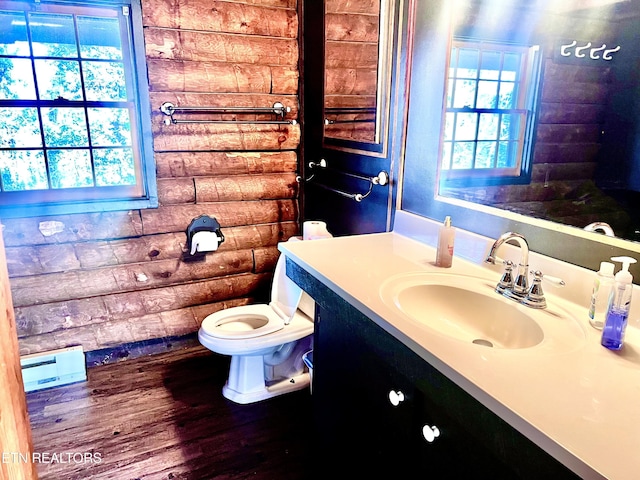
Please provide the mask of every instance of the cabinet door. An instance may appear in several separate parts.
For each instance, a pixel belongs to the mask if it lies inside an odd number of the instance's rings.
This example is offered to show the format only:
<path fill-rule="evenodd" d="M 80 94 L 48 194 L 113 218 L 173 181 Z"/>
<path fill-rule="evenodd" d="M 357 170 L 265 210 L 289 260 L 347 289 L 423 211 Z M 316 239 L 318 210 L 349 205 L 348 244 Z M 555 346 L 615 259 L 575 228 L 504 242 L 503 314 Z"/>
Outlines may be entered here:
<path fill-rule="evenodd" d="M 416 418 L 414 424 L 416 428 L 414 434 L 417 447 L 416 462 L 416 470 L 432 475 L 436 478 L 468 478 L 494 480 L 519 478 L 513 469 L 498 459 L 487 447 L 482 441 L 472 435 L 455 419 L 444 409 L 437 405 L 421 392 L 417 391 L 414 398 L 414 403 L 416 410 Z M 499 432 L 488 432 L 490 436 Z"/>
<path fill-rule="evenodd" d="M 463 478 L 486 479 L 537 478 L 574 479 L 578 477 L 501 419 L 410 349 L 327 289 L 317 292 L 316 319 L 314 339 L 314 370 L 313 401 L 318 478 L 378 478 L 388 475 L 394 478 Z M 402 400 L 397 402 L 400 392 Z"/>
<path fill-rule="evenodd" d="M 323 472 L 325 478 L 333 478 L 338 474 L 343 475 L 374 476 L 407 472 L 409 430 L 407 426 L 413 413 L 409 401 L 399 401 L 395 407 L 389 399 L 389 391 L 400 392 L 408 398 L 412 396 L 412 388 L 410 384 L 394 382 L 392 373 L 376 360 L 359 336 L 351 330 L 352 324 L 347 320 L 317 307 L 314 346 L 314 370 L 313 399 L 318 455 L 318 469 Z"/>
<path fill-rule="evenodd" d="M 392 462 L 390 471 L 430 478 L 466 478 L 499 480 L 517 478 L 513 470 L 498 459 L 482 442 L 477 440 L 443 408 L 430 399 L 428 395 L 416 386 L 428 381 L 427 375 L 419 382 L 406 376 L 405 371 L 415 373 L 415 368 L 423 365 L 408 365 L 413 360 L 404 356 L 406 348 L 398 342 L 391 347 L 379 341 L 375 345 L 384 346 L 385 355 L 376 348 L 369 350 L 367 360 L 370 368 L 376 373 L 378 388 L 372 387 L 377 398 L 382 399 L 376 424 L 381 429 L 377 439 L 378 445 L 383 446 L 388 455 L 382 458 Z M 394 407 L 390 399 L 398 400 L 398 395 L 403 400 Z M 389 467 L 384 465 L 377 468 L 384 471 Z M 389 393 L 393 390 L 394 394 L 389 399 Z"/>

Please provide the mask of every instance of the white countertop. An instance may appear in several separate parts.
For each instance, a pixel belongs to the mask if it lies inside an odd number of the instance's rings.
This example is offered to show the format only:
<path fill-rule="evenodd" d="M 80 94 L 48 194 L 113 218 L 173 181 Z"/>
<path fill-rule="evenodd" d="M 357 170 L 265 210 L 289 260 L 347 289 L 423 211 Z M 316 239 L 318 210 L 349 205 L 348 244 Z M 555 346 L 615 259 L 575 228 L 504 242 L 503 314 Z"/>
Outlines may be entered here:
<path fill-rule="evenodd" d="M 585 339 L 574 347 L 555 352 L 539 347 L 509 350 L 488 348 L 453 339 L 410 321 L 400 312 L 383 301 L 379 291 L 383 282 L 391 276 L 411 272 L 441 272 L 445 269 L 434 267 L 435 249 L 407 234 L 395 232 L 296 242 L 280 243 L 280 250 L 372 320 L 410 348 L 512 426 L 583 478 L 636 479 L 640 477 L 640 366 L 640 331 L 631 321 L 638 306 L 632 307 L 624 348 L 617 353 L 600 346 L 600 333 L 588 325 L 585 291 L 591 285 L 593 272 L 533 254 L 529 264 L 551 275 L 564 277 L 568 285 L 565 289 L 544 288 L 550 303 L 561 307 L 583 321 Z M 486 253 L 486 239 L 457 231 L 456 246 L 470 261 L 454 255 L 453 267 L 446 272 L 485 277 L 497 282 L 501 274 L 501 267 L 482 265 L 474 259 Z M 499 253 L 501 257 L 517 260 L 517 247 L 504 246 Z M 584 305 L 571 301 L 585 298 Z"/>

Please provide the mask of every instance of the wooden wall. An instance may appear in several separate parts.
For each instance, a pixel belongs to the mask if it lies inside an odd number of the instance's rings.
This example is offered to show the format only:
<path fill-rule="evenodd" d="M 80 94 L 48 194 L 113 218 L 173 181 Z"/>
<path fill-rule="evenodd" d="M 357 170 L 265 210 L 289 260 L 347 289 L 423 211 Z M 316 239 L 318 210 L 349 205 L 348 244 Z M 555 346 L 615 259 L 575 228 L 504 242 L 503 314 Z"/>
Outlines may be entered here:
<path fill-rule="evenodd" d="M 248 124 L 164 124 L 160 105 L 167 101 L 179 106 L 269 106 L 278 101 L 291 108 L 288 119 L 298 118 L 298 24 L 296 0 L 211 1 L 207 0 L 143 0 L 143 18 L 150 91 L 154 145 L 160 206 L 156 209 L 3 220 L 8 267 L 21 353 L 34 353 L 77 344 L 89 351 L 158 338 L 187 335 L 196 331 L 205 315 L 221 309 L 265 299 L 278 253 L 277 243 L 298 233 L 297 149 L 300 141 L 300 125 Z M 217 218 L 227 239 L 218 251 L 197 262 L 185 262 L 186 229 L 192 219 L 204 213 Z"/>
<path fill-rule="evenodd" d="M 22 374 L 18 357 L 18 345 L 16 333 L 15 317 L 13 312 L 11 295 L 3 241 L 0 236 L 0 386 L 0 453 L 3 457 L 0 463 L 0 479 L 25 480 L 37 480 L 37 471 L 36 464 L 32 462 L 33 442 L 29 422 L 29 414 L 23 387 Z"/>

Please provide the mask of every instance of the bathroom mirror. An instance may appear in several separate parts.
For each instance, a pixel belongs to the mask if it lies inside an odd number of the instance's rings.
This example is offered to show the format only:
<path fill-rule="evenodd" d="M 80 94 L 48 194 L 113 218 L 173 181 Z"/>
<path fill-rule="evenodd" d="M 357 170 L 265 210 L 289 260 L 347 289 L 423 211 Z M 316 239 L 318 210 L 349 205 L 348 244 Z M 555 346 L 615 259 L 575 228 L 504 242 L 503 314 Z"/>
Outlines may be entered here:
<path fill-rule="evenodd" d="M 439 220 L 451 214 L 457 226 L 492 237 L 511 229 L 528 234 L 535 251 L 593 269 L 611 254 L 628 254 L 640 259 L 640 69 L 640 45 L 635 37 L 640 29 L 640 0 L 600 0 L 568 2 L 503 0 L 473 0 L 451 2 L 441 1 L 438 8 L 417 4 L 404 178 L 401 208 Z M 616 236 L 608 237 L 602 229 L 593 232 L 583 229 L 594 222 L 607 222 Z M 440 112 L 432 116 L 423 112 Z"/>
<path fill-rule="evenodd" d="M 640 76 L 635 66 L 640 54 L 636 34 L 640 29 L 640 2 L 607 0 L 596 2 L 562 2 L 561 6 L 532 7 L 513 5 L 498 17 L 495 10 L 486 11 L 486 2 L 471 3 L 454 11 L 439 169 L 439 196 L 494 207 L 579 228 L 586 228 L 633 241 L 640 241 L 640 216 L 635 207 L 640 204 L 640 123 L 636 103 L 640 98 Z"/>
<path fill-rule="evenodd" d="M 391 55 L 393 24 L 393 2 L 389 0 L 325 0 L 325 15 L 324 121 L 323 147 L 349 151 L 361 151 L 371 153 L 383 153 L 388 127 L 389 96 L 391 81 Z"/>

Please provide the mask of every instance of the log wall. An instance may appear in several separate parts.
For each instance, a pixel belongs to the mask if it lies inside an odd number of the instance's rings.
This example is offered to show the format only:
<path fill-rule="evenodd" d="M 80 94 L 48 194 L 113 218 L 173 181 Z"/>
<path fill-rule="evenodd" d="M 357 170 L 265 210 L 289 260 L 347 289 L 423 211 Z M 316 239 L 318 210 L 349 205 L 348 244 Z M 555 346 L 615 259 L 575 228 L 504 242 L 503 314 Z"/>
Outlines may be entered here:
<path fill-rule="evenodd" d="M 156 209 L 4 220 L 4 237 L 21 354 L 79 345 L 90 351 L 153 339 L 186 335 L 196 332 L 205 315 L 224 308 L 265 300 L 278 254 L 277 243 L 298 234 L 297 150 L 300 142 L 300 125 L 250 124 L 164 124 L 160 105 L 167 101 L 179 106 L 269 106 L 278 101 L 291 108 L 286 119 L 298 118 L 298 24 L 296 0 L 209 1 L 205 0 L 143 0 L 143 20 L 150 89 L 153 137 L 160 207 Z M 218 218 L 226 239 L 217 252 L 207 254 L 203 261 L 185 261 L 186 229 L 193 218 L 205 214 Z"/>

